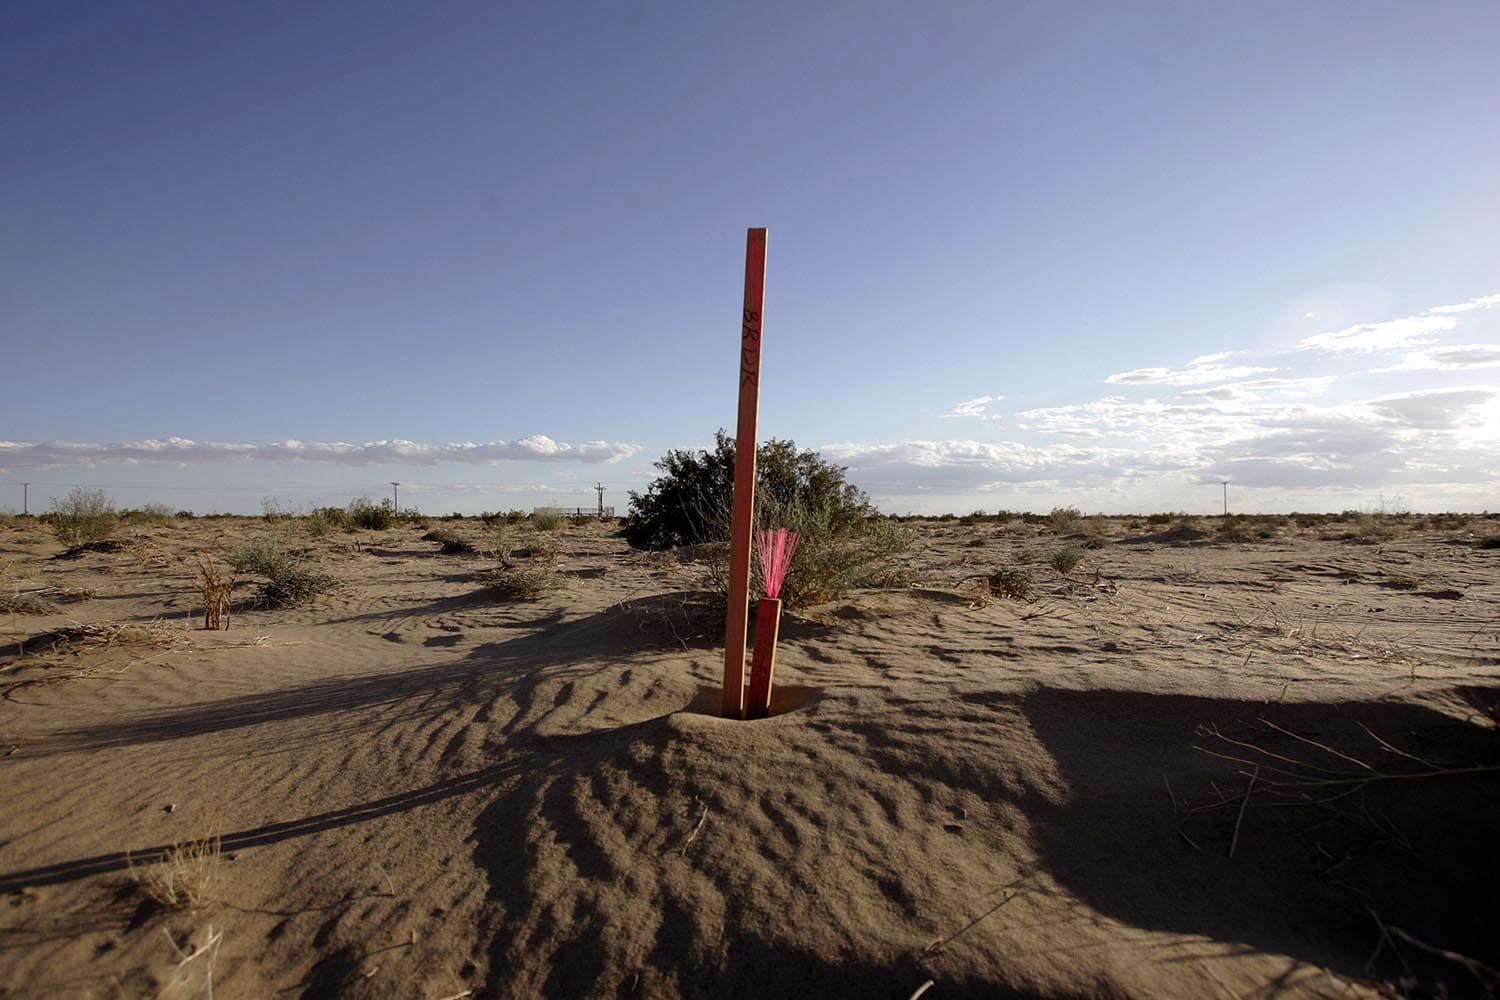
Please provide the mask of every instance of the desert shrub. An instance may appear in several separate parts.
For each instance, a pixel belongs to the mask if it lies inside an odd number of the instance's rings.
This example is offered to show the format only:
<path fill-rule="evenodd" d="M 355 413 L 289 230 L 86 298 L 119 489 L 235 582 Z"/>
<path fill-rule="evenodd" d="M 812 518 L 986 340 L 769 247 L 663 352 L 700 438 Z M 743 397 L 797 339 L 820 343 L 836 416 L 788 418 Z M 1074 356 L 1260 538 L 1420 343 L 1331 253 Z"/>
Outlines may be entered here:
<path fill-rule="evenodd" d="M 204 629 L 209 630 L 228 629 L 232 594 L 236 580 L 232 574 L 225 574 L 211 557 L 200 554 L 197 558 L 198 584 L 205 611 Z"/>
<path fill-rule="evenodd" d="M 987 576 L 986 581 L 992 593 L 1016 599 L 1026 600 L 1031 598 L 1035 589 L 1031 574 L 1024 567 L 1004 567 Z"/>
<path fill-rule="evenodd" d="M 1500 549 L 1500 534 L 1495 535 L 1491 535 L 1480 538 L 1476 544 L 1478 548 L 1485 549 Z"/>
<path fill-rule="evenodd" d="M 334 588 L 336 580 L 305 557 L 290 551 L 278 540 L 268 539 L 246 544 L 229 555 L 228 562 L 237 570 L 264 578 L 260 588 L 261 597 L 270 603 L 281 606 L 290 606 L 303 603 Z"/>
<path fill-rule="evenodd" d="M 49 523 L 61 542 L 71 548 L 109 540 L 117 529 L 118 519 L 113 501 L 100 489 L 73 487 L 66 498 L 52 499 Z"/>
<path fill-rule="evenodd" d="M 530 517 L 530 524 L 536 529 L 542 531 L 557 531 L 564 527 L 564 517 L 556 511 L 546 510 L 537 510 Z"/>
<path fill-rule="evenodd" d="M 1152 525 L 1156 525 L 1169 524 L 1179 516 L 1175 513 L 1171 512 L 1159 512 L 1147 515 L 1145 519 L 1147 524 Z"/>
<path fill-rule="evenodd" d="M 179 510 L 175 513 L 174 517 L 178 519 L 195 519 L 196 515 L 193 511 L 184 509 L 185 510 Z"/>
<path fill-rule="evenodd" d="M 348 513 L 342 508 L 326 506 L 312 509 L 301 522 L 302 527 L 307 534 L 313 537 L 321 537 L 333 531 L 349 527 L 351 523 Z"/>
<path fill-rule="evenodd" d="M 1066 546 L 1053 552 L 1048 560 L 1049 565 L 1060 575 L 1067 576 L 1079 565 L 1083 556 L 1083 550 L 1076 546 Z"/>
<path fill-rule="evenodd" d="M 427 531 L 420 540 L 435 542 L 439 544 L 441 552 L 445 554 L 474 554 L 477 550 L 476 545 L 467 537 L 451 529 L 443 528 L 438 528 Z"/>
<path fill-rule="evenodd" d="M 558 551 L 555 544 L 531 548 L 521 560 L 514 562 L 502 556 L 501 566 L 487 573 L 484 580 L 487 591 L 503 600 L 536 600 L 560 586 L 562 581 L 557 568 Z"/>
<path fill-rule="evenodd" d="M 895 520 L 880 517 L 862 491 L 846 481 L 846 469 L 825 461 L 811 450 L 798 450 L 793 442 L 771 439 L 757 449 L 756 508 L 757 528 L 787 528 L 799 534 L 799 545 L 781 593 L 789 608 L 833 599 L 856 587 L 897 582 L 903 573 L 898 557 L 911 547 L 912 532 Z M 632 492 L 622 534 L 633 547 L 656 549 L 727 541 L 732 513 L 735 443 L 720 429 L 713 450 L 671 450 L 655 465 L 662 474 L 642 493 Z M 711 577 L 722 587 L 727 581 L 727 555 L 711 565 Z"/>
<path fill-rule="evenodd" d="M 350 502 L 347 509 L 348 523 L 357 528 L 384 531 L 394 526 L 396 518 L 389 501 L 383 501 L 378 506 L 367 497 L 358 497 Z"/>
<path fill-rule="evenodd" d="M 170 507 L 164 504 L 151 503 L 135 509 L 131 509 L 119 512 L 121 520 L 133 524 L 161 525 L 173 519 L 173 513 Z"/>
<path fill-rule="evenodd" d="M 218 833 L 211 833 L 201 839 L 178 843 L 161 853 L 155 861 L 138 867 L 127 855 L 127 864 L 132 880 L 143 894 L 165 907 L 176 909 L 195 908 L 211 901 L 218 881 L 221 852 L 221 842 Z"/>
<path fill-rule="evenodd" d="M 1047 522 L 1052 529 L 1059 534 L 1067 533 L 1077 530 L 1083 517 L 1081 511 L 1075 507 L 1055 507 L 1047 516 Z"/>

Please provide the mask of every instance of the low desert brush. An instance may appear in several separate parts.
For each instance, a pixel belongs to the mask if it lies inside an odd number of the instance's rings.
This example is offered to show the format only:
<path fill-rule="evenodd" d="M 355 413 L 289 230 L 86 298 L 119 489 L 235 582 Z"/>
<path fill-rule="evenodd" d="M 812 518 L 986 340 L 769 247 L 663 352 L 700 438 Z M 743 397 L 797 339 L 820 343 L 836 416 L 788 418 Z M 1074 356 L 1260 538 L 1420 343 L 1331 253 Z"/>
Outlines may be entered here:
<path fill-rule="evenodd" d="M 1047 521 L 1050 527 L 1058 534 L 1065 534 L 1077 530 L 1083 518 L 1081 511 L 1075 507 L 1055 507 L 1047 516 Z"/>
<path fill-rule="evenodd" d="M 529 519 L 532 527 L 541 531 L 559 531 L 564 525 L 564 519 L 562 515 L 554 511 L 546 510 L 540 510 L 533 513 Z"/>
<path fill-rule="evenodd" d="M 232 573 L 226 575 L 210 556 L 200 554 L 197 558 L 198 583 L 205 611 L 204 630 L 228 629 L 232 594 L 236 579 Z"/>
<path fill-rule="evenodd" d="M 297 605 L 335 588 L 337 581 L 304 556 L 291 552 L 279 540 L 267 539 L 243 545 L 229 556 L 228 561 L 235 569 L 265 578 L 260 588 L 260 595 L 270 603 L 283 606 Z"/>
<path fill-rule="evenodd" d="M 127 863 L 131 879 L 144 895 L 166 907 L 174 909 L 196 908 L 211 901 L 218 880 L 221 851 L 220 836 L 214 833 L 197 840 L 181 842 L 167 849 L 155 861 L 138 866 L 127 856 Z"/>
<path fill-rule="evenodd" d="M 557 568 L 558 550 L 554 545 L 530 548 L 519 562 L 503 556 L 501 565 L 484 576 L 487 591 L 500 599 L 528 601 L 537 599 L 560 586 L 562 580 Z"/>
<path fill-rule="evenodd" d="M 1053 552 L 1048 561 L 1050 566 L 1058 573 L 1063 576 L 1068 576 L 1081 562 L 1083 555 L 1083 550 L 1076 546 L 1066 546 Z"/>
<path fill-rule="evenodd" d="M 441 553 L 447 554 L 473 554 L 477 552 L 477 547 L 474 542 L 464 535 L 452 529 L 446 528 L 434 528 L 421 536 L 421 540 L 439 543 Z"/>
<path fill-rule="evenodd" d="M 992 594 L 1020 600 L 1028 600 L 1033 596 L 1035 588 L 1030 572 L 1021 567 L 1002 567 L 985 578 L 985 582 Z"/>
<path fill-rule="evenodd" d="M 61 542 L 71 548 L 104 541 L 112 537 L 118 525 L 118 518 L 113 501 L 102 490 L 74 487 L 65 498 L 52 500 L 49 524 Z"/>

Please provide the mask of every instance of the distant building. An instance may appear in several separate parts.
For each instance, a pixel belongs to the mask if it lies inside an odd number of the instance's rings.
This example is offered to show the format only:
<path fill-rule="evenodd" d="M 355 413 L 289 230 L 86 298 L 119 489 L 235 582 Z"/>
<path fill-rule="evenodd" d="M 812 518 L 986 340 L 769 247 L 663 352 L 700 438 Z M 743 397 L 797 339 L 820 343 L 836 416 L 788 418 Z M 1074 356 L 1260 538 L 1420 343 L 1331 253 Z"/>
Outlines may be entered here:
<path fill-rule="evenodd" d="M 615 508 L 611 506 L 600 508 L 596 506 L 585 508 L 580 506 L 574 508 L 550 506 L 533 508 L 533 515 L 540 514 L 552 514 L 565 517 L 578 518 L 598 517 L 609 518 L 615 517 Z"/>

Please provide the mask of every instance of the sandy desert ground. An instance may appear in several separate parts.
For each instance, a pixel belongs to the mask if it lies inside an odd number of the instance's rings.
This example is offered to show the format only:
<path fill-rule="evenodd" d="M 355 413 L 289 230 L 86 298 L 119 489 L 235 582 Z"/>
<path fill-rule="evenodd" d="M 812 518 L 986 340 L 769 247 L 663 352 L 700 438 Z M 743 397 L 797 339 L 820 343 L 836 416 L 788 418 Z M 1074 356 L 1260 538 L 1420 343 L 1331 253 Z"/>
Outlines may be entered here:
<path fill-rule="evenodd" d="M 68 557 L 43 525 L 11 517 L 0 528 L 4 593 L 46 602 L 0 615 L 0 997 L 49 997 L 864 997 L 1020 997 L 1483 996 L 1500 982 L 1500 899 L 1493 890 L 1500 805 L 1500 550 L 1481 547 L 1500 520 L 1398 518 L 1363 534 L 1279 519 L 1262 539 L 1224 541 L 1214 520 L 1091 519 L 1076 539 L 1024 521 L 918 522 L 910 586 L 868 591 L 791 616 L 781 627 L 778 715 L 752 723 L 714 717 L 723 639 L 704 617 L 699 562 L 630 551 L 607 524 L 589 523 L 556 532 L 563 586 L 535 601 L 498 601 L 480 582 L 493 556 L 441 554 L 419 526 L 302 538 L 293 522 L 204 518 L 125 528 L 123 548 Z M 228 631 L 203 631 L 191 557 L 280 531 L 310 551 L 342 588 L 301 608 L 258 607 L 250 579 L 240 583 Z M 1021 566 L 1036 582 L 1030 599 L 984 594 L 989 576 Z M 163 854 L 175 847 L 184 900 L 162 904 Z M 1059 546 L 1089 544 L 1066 578 L 1046 565 Z M 540 545 L 519 527 L 509 545 Z"/>

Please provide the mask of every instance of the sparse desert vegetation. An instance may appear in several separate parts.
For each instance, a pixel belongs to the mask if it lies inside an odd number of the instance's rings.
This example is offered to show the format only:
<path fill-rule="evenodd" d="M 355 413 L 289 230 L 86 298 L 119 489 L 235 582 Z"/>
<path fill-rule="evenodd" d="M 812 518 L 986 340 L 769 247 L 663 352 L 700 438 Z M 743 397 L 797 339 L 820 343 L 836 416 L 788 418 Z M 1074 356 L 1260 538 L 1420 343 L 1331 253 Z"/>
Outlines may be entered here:
<path fill-rule="evenodd" d="M 1103 516 L 984 512 L 942 519 L 851 518 L 859 544 L 899 528 L 886 575 L 862 571 L 823 592 L 811 565 L 806 600 L 783 621 L 777 671 L 784 698 L 770 720 L 740 724 L 714 716 L 722 648 L 713 542 L 633 549 L 616 523 L 539 524 L 527 515 L 395 521 L 376 532 L 338 513 L 168 519 L 119 547 L 76 550 L 29 518 L 0 519 L 0 761 L 9 805 L 0 815 L 0 968 L 23 995 L 54 995 L 60 968 L 85 991 L 172 983 L 211 955 L 218 994 L 429 997 L 613 991 L 671 997 L 735 980 L 735 957 L 711 958 L 721 938 L 764 955 L 802 955 L 796 981 L 827 995 L 916 991 L 927 979 L 961 995 L 1066 992 L 1085 978 L 1106 994 L 1194 996 L 1202 981 L 1181 971 L 1214 942 L 1214 973 L 1237 996 L 1268 988 L 1476 995 L 1474 973 L 1500 961 L 1488 930 L 1500 914 L 1482 876 L 1492 861 L 1500 702 L 1500 519 L 1475 515 Z M 262 597 L 234 606 L 232 632 L 188 628 L 236 579 L 260 585 Z M 227 799 L 210 833 L 179 804 Z M 852 913 L 836 944 L 825 936 L 830 912 Z M 1061 933 L 1079 946 L 1066 966 L 1051 958 Z M 579 966 L 572 943 L 619 959 Z M 558 905 L 575 916 L 565 927 L 544 922 Z M 620 870 L 641 884 L 618 894 Z"/>

